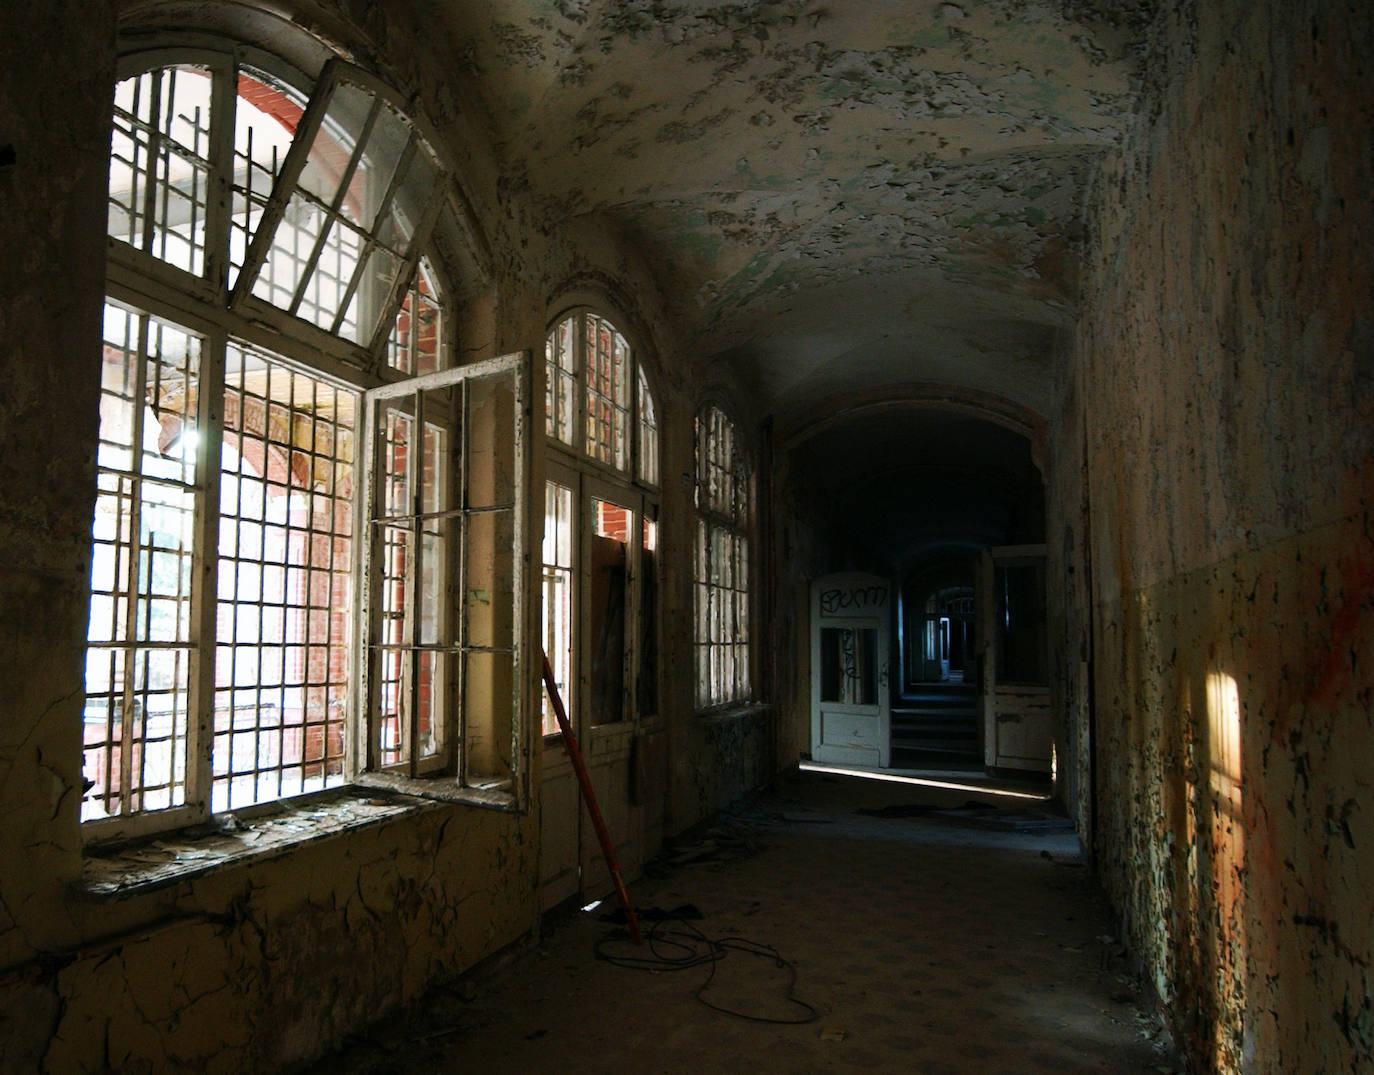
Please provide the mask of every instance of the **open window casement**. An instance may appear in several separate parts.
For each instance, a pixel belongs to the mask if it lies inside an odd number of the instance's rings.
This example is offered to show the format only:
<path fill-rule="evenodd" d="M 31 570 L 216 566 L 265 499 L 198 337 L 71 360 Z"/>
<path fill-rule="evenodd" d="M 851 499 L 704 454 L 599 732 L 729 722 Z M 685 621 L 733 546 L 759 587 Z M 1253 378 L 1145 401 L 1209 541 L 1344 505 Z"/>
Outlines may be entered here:
<path fill-rule="evenodd" d="M 372 771 L 412 779 L 437 775 L 471 795 L 519 808 L 526 802 L 526 650 L 521 620 L 525 585 L 525 520 L 528 491 L 528 356 L 520 353 L 387 386 L 366 393 L 369 475 L 367 503 L 364 698 L 366 739 L 359 752 Z"/>
<path fill-rule="evenodd" d="M 387 100 L 380 86 L 363 71 L 333 60 L 325 68 L 296 131 L 235 284 L 231 304 L 251 306 L 256 298 L 375 354 L 394 329 L 394 318 L 443 206 L 444 172 L 419 132 Z"/>

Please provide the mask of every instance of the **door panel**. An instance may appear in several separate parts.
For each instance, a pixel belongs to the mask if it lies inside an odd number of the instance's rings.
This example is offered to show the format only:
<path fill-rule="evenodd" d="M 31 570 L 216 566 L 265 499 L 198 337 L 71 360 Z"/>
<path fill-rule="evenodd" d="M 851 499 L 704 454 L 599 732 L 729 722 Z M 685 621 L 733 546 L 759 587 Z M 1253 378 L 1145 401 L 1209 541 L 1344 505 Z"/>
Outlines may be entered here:
<path fill-rule="evenodd" d="M 857 572 L 824 577 L 812 584 L 812 757 L 819 762 L 886 767 L 890 763 L 889 632 L 889 589 L 887 580 Z"/>

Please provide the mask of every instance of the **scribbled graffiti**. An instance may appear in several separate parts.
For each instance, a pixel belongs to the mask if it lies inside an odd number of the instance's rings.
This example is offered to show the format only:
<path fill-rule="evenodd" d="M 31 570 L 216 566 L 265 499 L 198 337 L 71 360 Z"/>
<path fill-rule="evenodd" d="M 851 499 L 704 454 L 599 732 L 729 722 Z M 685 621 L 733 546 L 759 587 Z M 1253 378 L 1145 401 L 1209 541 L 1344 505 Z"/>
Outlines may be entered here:
<path fill-rule="evenodd" d="M 888 590 L 885 586 L 871 585 L 869 586 L 839 587 L 823 590 L 820 594 L 820 611 L 826 615 L 833 615 L 845 612 L 873 611 L 885 608 L 888 600 Z"/>

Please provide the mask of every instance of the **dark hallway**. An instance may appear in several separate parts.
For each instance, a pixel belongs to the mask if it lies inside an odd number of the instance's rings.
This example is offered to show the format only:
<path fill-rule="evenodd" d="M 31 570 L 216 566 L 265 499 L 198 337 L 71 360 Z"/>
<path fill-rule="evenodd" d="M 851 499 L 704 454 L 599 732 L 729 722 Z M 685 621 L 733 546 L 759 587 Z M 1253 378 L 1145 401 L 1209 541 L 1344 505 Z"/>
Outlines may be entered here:
<path fill-rule="evenodd" d="M 716 1073 L 909 1072 L 915 1075 L 1124 1075 L 1182 1071 L 1118 945 L 1068 822 L 1017 784 L 998 785 L 1018 795 L 959 790 L 806 771 L 794 774 L 709 830 L 674 844 L 632 889 L 640 909 L 671 911 L 690 905 L 702 916 L 644 924 L 652 947 L 638 950 L 605 918 L 615 901 L 551 924 L 538 944 L 492 974 L 445 984 L 404 1017 L 387 1021 L 312 1069 L 312 1075 L 382 1075 L 490 1068 L 533 1073 Z M 776 952 L 788 965 L 729 946 L 720 962 L 672 967 L 711 950 L 691 933 Z M 597 959 L 597 954 L 658 965 L 628 969 Z"/>

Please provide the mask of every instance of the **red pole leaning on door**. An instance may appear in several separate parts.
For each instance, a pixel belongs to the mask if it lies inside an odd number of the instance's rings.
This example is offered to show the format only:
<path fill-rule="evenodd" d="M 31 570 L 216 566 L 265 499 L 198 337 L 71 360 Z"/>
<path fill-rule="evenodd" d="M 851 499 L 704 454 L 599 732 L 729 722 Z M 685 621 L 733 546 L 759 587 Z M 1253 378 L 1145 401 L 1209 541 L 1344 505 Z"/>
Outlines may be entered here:
<path fill-rule="evenodd" d="M 630 937 L 636 945 L 644 944 L 633 906 L 614 855 L 611 839 L 599 809 L 586 767 L 561 699 L 548 655 L 543 653 L 543 679 L 563 737 L 564 745 L 570 757 L 581 788 L 583 798 L 597 834 L 606 863 L 615 886 L 619 902 L 625 913 Z"/>

